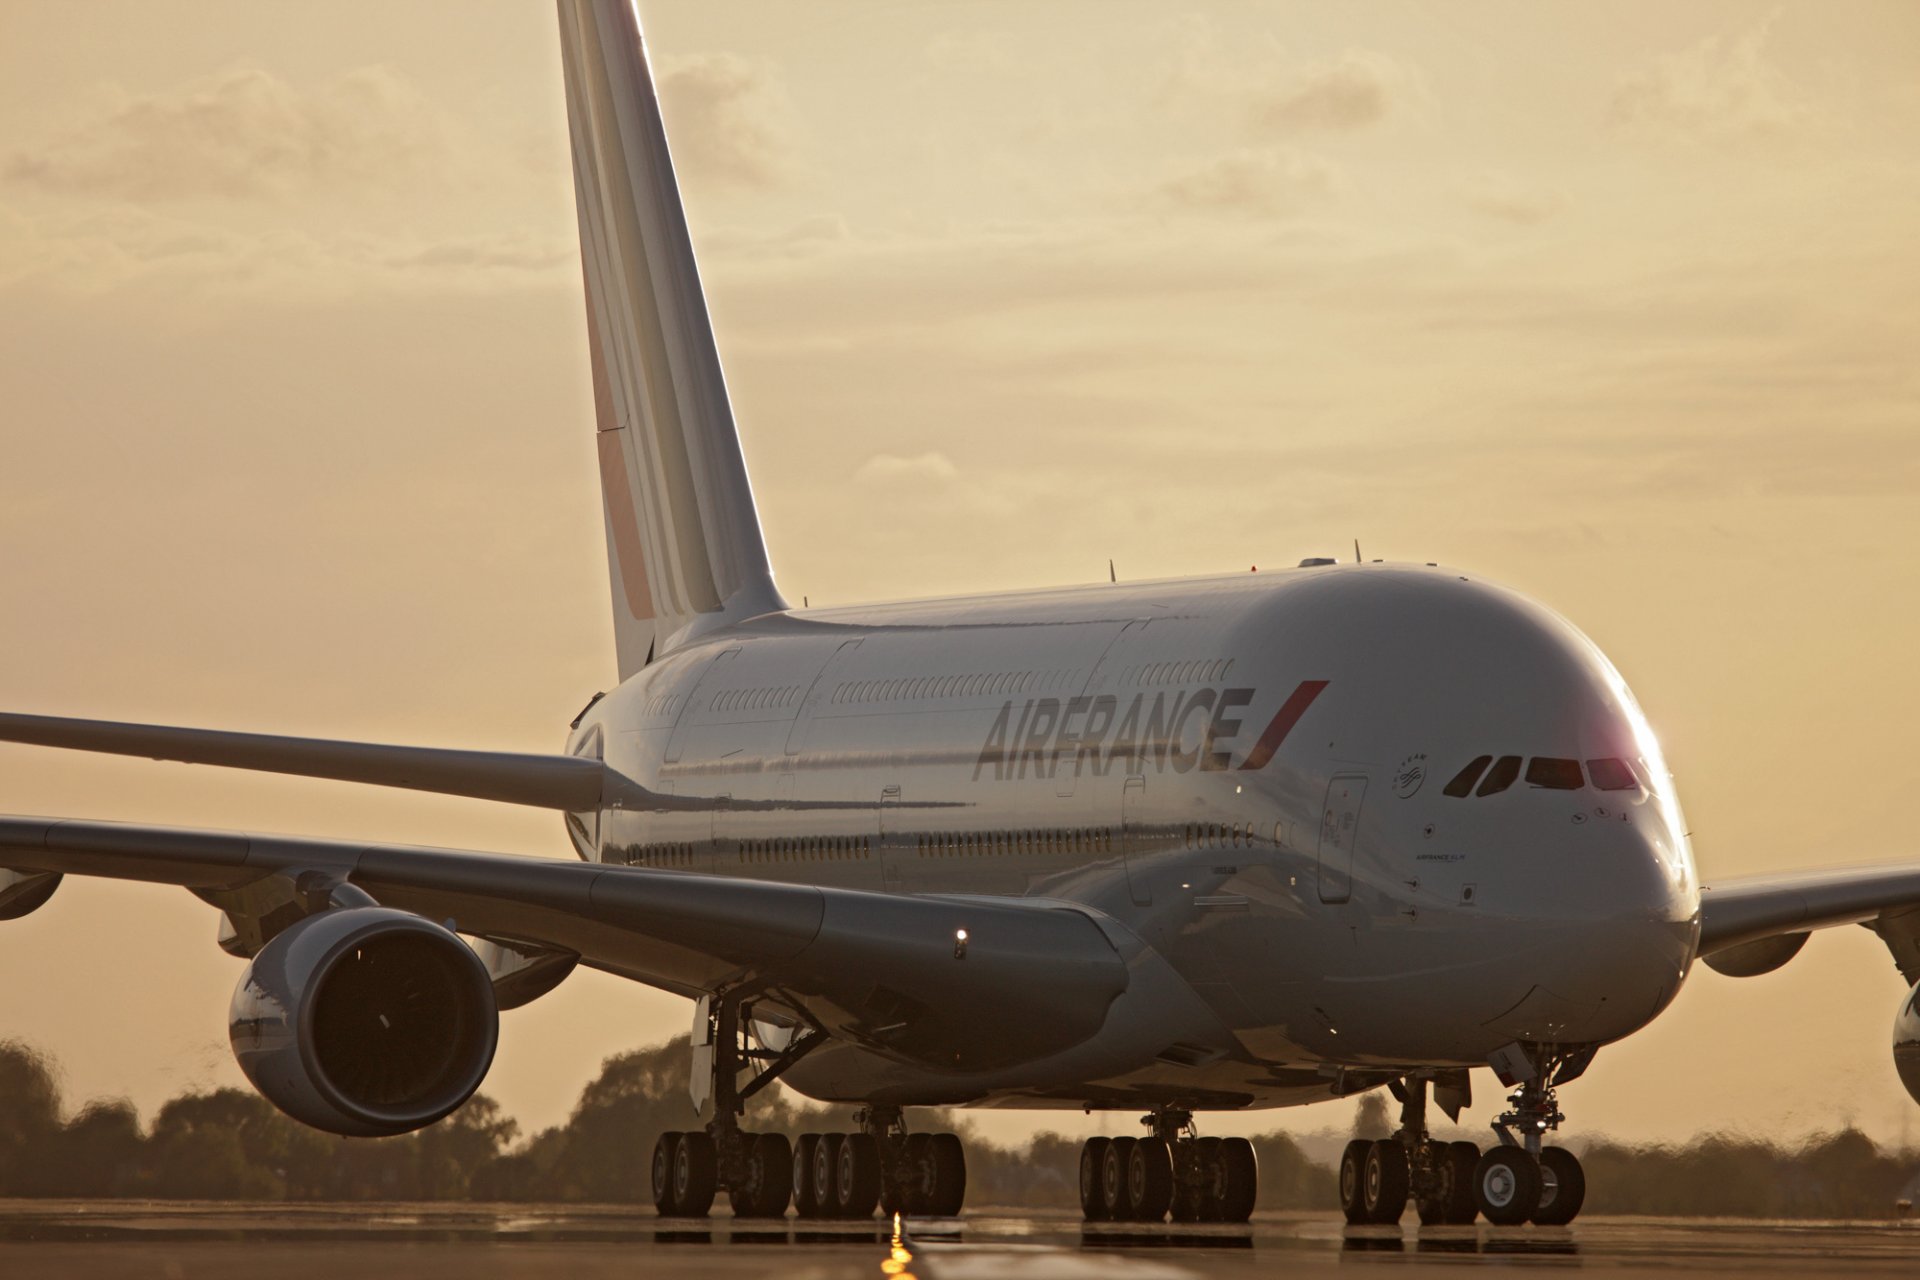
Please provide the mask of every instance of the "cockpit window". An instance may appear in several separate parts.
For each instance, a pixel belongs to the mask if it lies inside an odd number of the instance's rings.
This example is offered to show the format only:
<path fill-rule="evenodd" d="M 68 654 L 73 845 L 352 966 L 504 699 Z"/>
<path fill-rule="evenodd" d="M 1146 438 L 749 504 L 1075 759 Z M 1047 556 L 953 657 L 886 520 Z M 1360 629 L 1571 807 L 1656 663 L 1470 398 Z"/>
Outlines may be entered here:
<path fill-rule="evenodd" d="M 1626 761 L 1618 758 L 1599 758 L 1586 761 L 1588 772 L 1595 786 L 1602 791 L 1615 791 L 1634 790 L 1638 788 L 1638 781 Z"/>
<path fill-rule="evenodd" d="M 1451 797 L 1464 797 L 1470 794 L 1474 784 L 1492 760 L 1491 755 L 1483 755 L 1475 759 L 1463 768 L 1443 789 L 1444 794 Z"/>
<path fill-rule="evenodd" d="M 1563 790 L 1579 790 L 1584 783 L 1579 761 L 1571 759 L 1535 757 L 1529 761 L 1525 779 L 1531 786 L 1548 789 Z"/>
<path fill-rule="evenodd" d="M 1501 756 L 1493 766 L 1479 786 L 1475 794 L 1483 797 L 1503 791 L 1510 787 L 1519 776 L 1521 763 L 1521 756 Z"/>

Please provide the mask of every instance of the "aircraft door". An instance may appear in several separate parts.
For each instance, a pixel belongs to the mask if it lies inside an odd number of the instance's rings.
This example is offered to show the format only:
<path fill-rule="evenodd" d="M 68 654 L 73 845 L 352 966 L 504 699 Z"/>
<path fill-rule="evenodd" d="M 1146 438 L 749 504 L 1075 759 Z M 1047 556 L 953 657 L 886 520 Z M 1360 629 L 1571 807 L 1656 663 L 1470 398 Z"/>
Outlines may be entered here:
<path fill-rule="evenodd" d="M 703 698 L 710 698 L 720 682 L 717 678 L 740 651 L 738 647 L 728 649 L 717 655 L 702 674 L 684 704 L 669 736 L 664 755 L 665 763 L 676 763 L 680 761 L 689 727 L 701 714 L 705 704 Z"/>
<path fill-rule="evenodd" d="M 1144 858 L 1148 851 L 1148 842 L 1142 827 L 1146 778 L 1142 776 L 1126 777 L 1123 791 L 1121 840 L 1125 870 L 1133 903 L 1141 906 L 1152 905 L 1152 893 L 1144 872 Z"/>
<path fill-rule="evenodd" d="M 854 639 L 842 643 L 828 659 L 812 681 L 791 726 L 784 753 L 789 756 L 800 754 L 805 746 L 818 708 L 824 700 L 830 697 L 834 687 L 831 679 L 859 649 L 862 640 Z"/>
<path fill-rule="evenodd" d="M 1368 781 L 1366 775 L 1344 774 L 1335 776 L 1330 782 L 1323 810 L 1318 849 L 1318 886 L 1320 901 L 1331 904 L 1347 902 L 1351 896 L 1353 859 L 1361 812 Z"/>

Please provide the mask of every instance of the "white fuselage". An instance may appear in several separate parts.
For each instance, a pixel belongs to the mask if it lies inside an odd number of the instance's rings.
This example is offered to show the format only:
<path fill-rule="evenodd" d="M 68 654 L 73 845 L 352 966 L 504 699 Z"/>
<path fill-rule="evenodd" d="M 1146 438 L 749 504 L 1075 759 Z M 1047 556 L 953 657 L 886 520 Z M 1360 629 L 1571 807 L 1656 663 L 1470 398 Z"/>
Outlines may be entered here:
<path fill-rule="evenodd" d="M 596 702 L 574 730 L 570 750 L 599 753 L 630 790 L 571 822 L 584 857 L 699 873 L 916 894 L 1015 896 L 1072 904 L 1136 947 L 1139 997 L 1108 1014 L 1135 1024 L 1098 1049 L 1040 1070 L 966 1077 L 849 1046 L 831 1046 L 792 1069 L 787 1082 L 819 1097 L 1081 1106 L 1175 1097 L 1202 1106 L 1272 1105 L 1326 1098 L 1349 1070 L 1480 1065 L 1509 1042 L 1583 1046 L 1615 1040 L 1645 1025 L 1674 997 L 1693 957 L 1699 889 L 1670 777 L 1625 684 L 1599 650 L 1560 617 L 1514 593 L 1440 568 L 1374 564 L 761 616 L 681 646 Z M 1444 791 L 1478 757 L 1490 762 L 1465 796 Z M 1521 775 L 1496 788 L 1502 757 L 1518 757 Z M 1211 1018 L 1218 1036 L 1174 1033 Z M 1166 1008 L 1167 1036 L 1149 1025 Z"/>

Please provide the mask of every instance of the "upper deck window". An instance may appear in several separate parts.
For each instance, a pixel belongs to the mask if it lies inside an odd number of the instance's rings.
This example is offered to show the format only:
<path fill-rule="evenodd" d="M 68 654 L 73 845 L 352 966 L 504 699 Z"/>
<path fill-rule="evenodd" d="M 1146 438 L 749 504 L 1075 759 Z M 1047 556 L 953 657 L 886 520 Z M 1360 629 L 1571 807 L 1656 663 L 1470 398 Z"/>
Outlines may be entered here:
<path fill-rule="evenodd" d="M 1587 760 L 1587 768 L 1594 785 L 1599 789 L 1606 791 L 1636 790 L 1639 783 L 1627 762 L 1619 758 L 1600 758 Z"/>
<path fill-rule="evenodd" d="M 1493 766 L 1479 786 L 1475 794 L 1483 797 L 1507 790 L 1519 776 L 1521 763 L 1521 756 L 1501 756 Z"/>
<path fill-rule="evenodd" d="M 1474 784 L 1493 759 L 1490 755 L 1484 755 L 1476 758 L 1463 768 L 1444 788 L 1444 794 L 1453 797 L 1464 797 L 1469 795 Z"/>
<path fill-rule="evenodd" d="M 1534 757 L 1529 761 L 1526 773 L 1526 781 L 1533 787 L 1558 790 L 1579 790 L 1584 781 L 1579 762 L 1572 759 Z"/>

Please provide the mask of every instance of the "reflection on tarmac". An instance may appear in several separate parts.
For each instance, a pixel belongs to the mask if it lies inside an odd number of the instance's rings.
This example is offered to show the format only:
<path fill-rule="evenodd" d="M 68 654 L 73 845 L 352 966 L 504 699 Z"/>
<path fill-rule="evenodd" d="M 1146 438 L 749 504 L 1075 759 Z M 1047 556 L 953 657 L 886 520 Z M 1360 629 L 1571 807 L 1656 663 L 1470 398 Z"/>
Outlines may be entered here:
<path fill-rule="evenodd" d="M 665 1220 L 625 1207 L 266 1205 L 0 1201 L 0 1277 L 99 1280 L 153 1276 L 246 1280 L 330 1280 L 342 1274 L 573 1280 L 649 1275 L 777 1280 L 1170 1280 L 1331 1275 L 1358 1265 L 1575 1266 L 1585 1275 L 1641 1274 L 1651 1267 L 1671 1275 L 1772 1276 L 1920 1275 L 1920 1224 L 1591 1218 L 1570 1228 L 1346 1227 L 1329 1214 L 1261 1214 L 1245 1226 L 1086 1224 L 1066 1213 L 1014 1214 L 989 1210 L 960 1219 L 857 1223 L 734 1220 L 723 1212 L 707 1220 Z"/>

